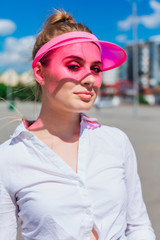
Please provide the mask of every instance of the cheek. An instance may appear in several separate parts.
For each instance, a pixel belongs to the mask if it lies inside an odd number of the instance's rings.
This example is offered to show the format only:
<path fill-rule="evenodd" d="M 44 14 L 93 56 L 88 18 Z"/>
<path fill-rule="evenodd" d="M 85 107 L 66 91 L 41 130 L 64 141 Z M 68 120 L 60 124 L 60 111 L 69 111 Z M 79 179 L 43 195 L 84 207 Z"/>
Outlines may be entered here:
<path fill-rule="evenodd" d="M 50 94 L 52 94 L 58 86 L 59 84 L 59 78 L 58 78 L 53 74 L 46 74 L 45 79 L 45 86 L 47 90 Z"/>
<path fill-rule="evenodd" d="M 93 86 L 98 88 L 99 89 L 102 83 L 102 74 L 100 74 L 100 75 L 96 77 L 95 82 Z"/>
<path fill-rule="evenodd" d="M 46 81 L 46 85 L 49 93 L 51 94 L 55 92 L 56 89 L 60 88 L 61 85 L 64 81 L 65 80 L 76 82 L 80 82 L 82 78 L 84 77 L 80 75 L 82 74 L 76 74 L 76 77 L 75 74 L 69 73 L 71 74 L 67 73 L 69 74 L 64 74 L 64 71 L 62 75 L 61 73 L 58 78 L 57 76 L 48 77 Z M 95 88 L 96 86 L 97 92 L 100 87 L 102 83 L 102 77 L 101 74 L 98 78 L 98 75 L 95 79 L 95 83 L 93 85 Z"/>
<path fill-rule="evenodd" d="M 56 89 L 57 91 L 64 83 L 69 81 L 75 83 L 73 82 L 77 82 L 80 81 L 81 77 L 81 75 L 80 74 L 76 74 L 71 72 L 69 72 L 64 68 L 63 68 L 59 71 L 55 71 L 51 70 L 49 74 L 47 73 L 45 77 L 45 81 L 46 85 L 45 83 L 47 89 L 50 94 L 54 93 Z"/>
<path fill-rule="evenodd" d="M 58 82 L 54 81 L 53 82 L 49 82 L 49 84 L 47 84 L 47 88 L 49 93 L 52 94 L 56 91 L 55 90 L 58 86 L 59 85 Z"/>
<path fill-rule="evenodd" d="M 66 75 L 64 70 L 63 67 L 61 67 L 56 63 L 49 65 L 47 68 L 45 76 L 45 85 L 47 89 L 50 94 L 54 93 L 55 90 L 59 87 L 60 83 L 61 81 L 62 83 L 62 80 L 66 79 Z"/>
<path fill-rule="evenodd" d="M 55 62 L 54 63 L 47 67 L 46 75 L 45 76 L 45 80 L 47 89 L 50 94 L 54 93 L 54 91 L 62 84 L 59 84 L 67 80 L 75 82 L 80 82 L 88 72 L 84 71 L 72 72 L 65 68 L 67 67 L 61 66 Z M 102 83 L 102 75 L 101 73 L 97 76 L 95 76 L 95 81 L 93 86 L 97 87 L 99 89 Z"/>

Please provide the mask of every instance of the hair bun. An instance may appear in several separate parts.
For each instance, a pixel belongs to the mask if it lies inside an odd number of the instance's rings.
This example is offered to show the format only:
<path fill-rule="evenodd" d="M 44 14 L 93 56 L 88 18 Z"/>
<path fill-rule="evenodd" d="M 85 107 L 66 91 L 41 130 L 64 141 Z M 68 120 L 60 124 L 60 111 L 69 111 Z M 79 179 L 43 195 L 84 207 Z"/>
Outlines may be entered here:
<path fill-rule="evenodd" d="M 75 23 L 75 21 L 72 16 L 73 15 L 71 15 L 62 9 L 63 10 L 55 10 L 54 16 L 52 19 L 53 14 L 48 20 L 50 20 L 46 22 L 46 25 L 50 24 L 51 25 L 56 24 L 62 22 Z"/>
<path fill-rule="evenodd" d="M 67 22 L 66 21 L 70 23 L 75 23 L 74 19 L 73 19 L 72 15 L 69 14 L 64 11 L 60 12 L 62 11 L 58 11 L 57 13 L 59 17 L 59 21 L 63 22 Z"/>
<path fill-rule="evenodd" d="M 80 23 L 78 23 L 73 19 L 72 15 L 68 13 L 62 9 L 58 10 L 54 10 L 54 14 L 52 11 L 52 13 L 45 21 L 42 26 L 41 30 L 36 39 L 36 40 L 32 53 L 33 60 L 37 52 L 42 46 L 53 38 L 65 33 L 70 32 L 78 31 L 82 31 L 92 33 L 86 26 Z"/>

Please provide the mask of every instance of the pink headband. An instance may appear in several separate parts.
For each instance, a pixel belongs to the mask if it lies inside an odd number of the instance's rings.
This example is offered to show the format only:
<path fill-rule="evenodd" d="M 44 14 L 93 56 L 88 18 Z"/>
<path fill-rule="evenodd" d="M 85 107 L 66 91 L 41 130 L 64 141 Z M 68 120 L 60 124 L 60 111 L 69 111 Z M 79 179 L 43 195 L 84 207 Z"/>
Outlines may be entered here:
<path fill-rule="evenodd" d="M 126 52 L 120 47 L 119 46 L 112 43 L 98 40 L 96 36 L 90 33 L 86 32 L 74 31 L 76 32 L 71 32 L 65 33 L 56 37 L 52 39 L 41 47 L 37 53 L 34 59 L 32 64 L 32 68 L 36 67 L 36 63 L 40 61 L 45 54 L 54 49 L 71 44 L 85 42 L 93 42 L 97 44 L 100 48 L 101 50 L 102 70 L 103 71 L 109 70 L 117 67 L 124 63 L 127 57 Z"/>

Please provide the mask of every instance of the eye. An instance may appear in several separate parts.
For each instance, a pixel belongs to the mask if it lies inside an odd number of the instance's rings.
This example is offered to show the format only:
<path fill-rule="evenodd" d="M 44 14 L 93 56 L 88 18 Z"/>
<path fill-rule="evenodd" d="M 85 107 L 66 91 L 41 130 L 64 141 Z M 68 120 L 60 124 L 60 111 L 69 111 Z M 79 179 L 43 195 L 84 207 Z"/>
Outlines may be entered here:
<path fill-rule="evenodd" d="M 67 68 L 72 71 L 78 71 L 80 67 L 79 65 L 75 64 L 71 64 L 67 65 Z"/>
<path fill-rule="evenodd" d="M 101 67 L 96 65 L 97 66 L 92 66 L 91 69 L 94 73 L 99 74 L 97 73 L 101 72 Z"/>

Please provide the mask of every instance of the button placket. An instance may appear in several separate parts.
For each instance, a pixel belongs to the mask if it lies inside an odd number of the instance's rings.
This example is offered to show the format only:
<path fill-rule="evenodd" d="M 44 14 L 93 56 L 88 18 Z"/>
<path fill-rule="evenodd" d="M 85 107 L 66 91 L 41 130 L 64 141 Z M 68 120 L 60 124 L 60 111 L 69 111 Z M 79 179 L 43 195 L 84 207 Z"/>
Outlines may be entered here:
<path fill-rule="evenodd" d="M 78 173 L 77 186 L 79 190 L 80 195 L 83 203 L 83 215 L 81 227 L 81 238 L 87 240 L 89 240 L 90 233 L 92 229 L 93 223 L 93 217 L 91 209 L 91 203 L 89 199 L 88 191 L 86 187 L 85 180 L 86 164 L 88 152 L 87 143 L 87 131 L 84 130 L 82 134 L 81 135 L 79 142 L 79 147 L 78 166 Z"/>
<path fill-rule="evenodd" d="M 86 209 L 86 213 L 87 215 L 91 215 L 91 210 L 90 209 Z"/>

